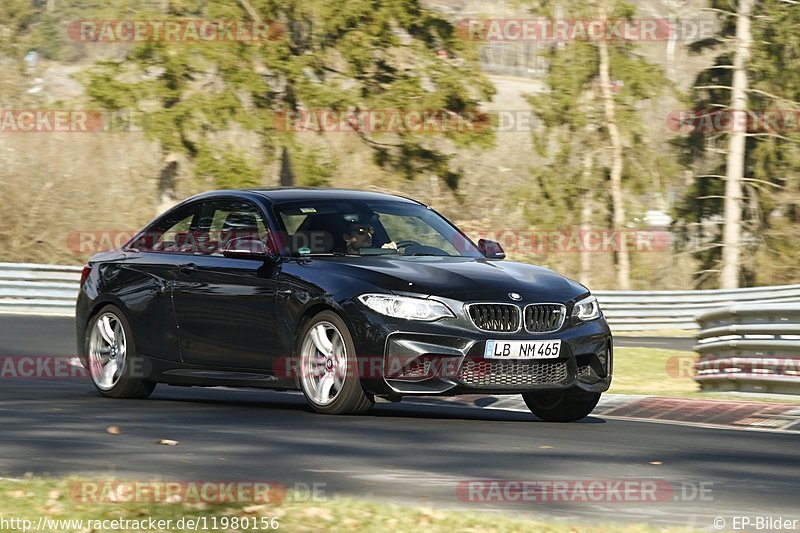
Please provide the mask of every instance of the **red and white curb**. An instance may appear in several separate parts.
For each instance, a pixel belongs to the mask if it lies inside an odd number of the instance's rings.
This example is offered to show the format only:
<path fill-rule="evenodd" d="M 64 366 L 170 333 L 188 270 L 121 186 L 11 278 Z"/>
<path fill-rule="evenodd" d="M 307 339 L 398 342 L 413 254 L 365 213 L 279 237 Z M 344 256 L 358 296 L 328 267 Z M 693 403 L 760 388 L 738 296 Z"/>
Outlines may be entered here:
<path fill-rule="evenodd" d="M 800 433 L 800 404 L 737 401 L 613 394 L 604 394 L 591 416 L 619 420 L 628 420 L 724 429 L 755 430 L 778 432 Z M 443 403 L 468 407 L 530 413 L 520 395 L 496 396 L 467 395 L 446 398 L 420 398 L 413 401 L 417 403 L 434 403 L 439 405 Z"/>

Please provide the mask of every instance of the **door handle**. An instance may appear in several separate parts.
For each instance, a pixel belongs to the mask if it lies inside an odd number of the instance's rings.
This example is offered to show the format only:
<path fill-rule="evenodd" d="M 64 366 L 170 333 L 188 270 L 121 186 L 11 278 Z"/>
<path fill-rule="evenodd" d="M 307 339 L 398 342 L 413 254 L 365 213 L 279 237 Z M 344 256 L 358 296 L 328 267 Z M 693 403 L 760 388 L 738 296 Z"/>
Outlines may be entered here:
<path fill-rule="evenodd" d="M 178 266 L 178 270 L 181 272 L 185 273 L 189 273 L 197 271 L 197 265 L 194 263 L 185 263 L 187 264 L 182 264 Z"/>

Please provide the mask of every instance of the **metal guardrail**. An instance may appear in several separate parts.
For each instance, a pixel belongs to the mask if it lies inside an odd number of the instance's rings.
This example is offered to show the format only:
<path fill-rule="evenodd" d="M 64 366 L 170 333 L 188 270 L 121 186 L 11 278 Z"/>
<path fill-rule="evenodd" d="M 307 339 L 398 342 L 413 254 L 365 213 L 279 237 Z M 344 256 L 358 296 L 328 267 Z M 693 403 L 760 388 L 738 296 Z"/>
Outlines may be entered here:
<path fill-rule="evenodd" d="M 660 291 L 594 291 L 604 313 L 614 331 L 634 331 L 675 329 L 684 330 L 698 330 L 697 315 L 716 309 L 738 303 L 752 302 L 775 303 L 800 303 L 800 285 L 777 286 L 747 288 L 728 290 Z"/>
<path fill-rule="evenodd" d="M 675 329 L 696 330 L 698 325 L 694 317 L 704 312 L 736 303 L 756 301 L 774 303 L 800 302 L 800 285 L 790 285 L 729 290 L 666 291 L 595 291 L 601 306 L 614 331 L 633 331 Z M 80 276 L 81 267 L 32 264 L 0 263 L 0 312 L 12 312 L 69 315 L 73 314 Z"/>
<path fill-rule="evenodd" d="M 695 378 L 703 390 L 732 390 L 758 392 L 800 394 L 800 303 L 788 304 L 765 304 L 743 303 L 707 312 L 697 317 L 702 330 L 696 335 L 697 343 L 694 348 L 701 356 L 695 366 Z"/>
<path fill-rule="evenodd" d="M 49 315 L 73 315 L 81 273 L 81 267 L 55 265 L 0 263 L 0 312 L 13 313 L 31 313 Z"/>

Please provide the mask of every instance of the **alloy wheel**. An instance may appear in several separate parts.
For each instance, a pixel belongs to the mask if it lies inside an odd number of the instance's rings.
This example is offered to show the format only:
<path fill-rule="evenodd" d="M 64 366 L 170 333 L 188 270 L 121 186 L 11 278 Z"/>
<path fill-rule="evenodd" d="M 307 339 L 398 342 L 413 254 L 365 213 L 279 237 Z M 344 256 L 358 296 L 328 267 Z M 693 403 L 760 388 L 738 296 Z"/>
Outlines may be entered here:
<path fill-rule="evenodd" d="M 122 323 L 115 314 L 106 312 L 102 314 L 96 321 L 90 335 L 88 351 L 91 376 L 98 388 L 104 391 L 111 390 L 116 386 L 123 374 L 127 355 L 127 341 Z"/>

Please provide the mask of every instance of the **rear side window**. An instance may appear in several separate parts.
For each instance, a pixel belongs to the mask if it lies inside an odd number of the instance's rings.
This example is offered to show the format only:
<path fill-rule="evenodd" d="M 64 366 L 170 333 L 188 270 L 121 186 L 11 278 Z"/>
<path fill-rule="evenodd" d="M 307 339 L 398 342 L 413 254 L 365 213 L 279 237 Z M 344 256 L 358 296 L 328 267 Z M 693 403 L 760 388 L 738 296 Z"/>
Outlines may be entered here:
<path fill-rule="evenodd" d="M 147 231 L 137 236 L 130 248 L 142 251 L 196 255 L 220 255 L 226 243 L 236 237 L 253 236 L 267 243 L 269 233 L 265 219 L 256 207 L 248 202 L 233 200 L 215 200 L 194 204 L 167 215 L 156 223 Z"/>
<path fill-rule="evenodd" d="M 198 221 L 191 234 L 195 254 L 208 255 L 221 255 L 226 244 L 234 238 L 253 237 L 266 243 L 269 233 L 265 219 L 257 208 L 248 202 L 235 200 L 216 200 L 203 203 L 200 207 Z"/>
<path fill-rule="evenodd" d="M 197 214 L 197 204 L 193 204 L 168 214 L 144 232 L 138 235 L 129 247 L 143 252 L 144 251 L 170 253 L 184 253 L 184 249 L 187 238 L 191 231 Z"/>
<path fill-rule="evenodd" d="M 254 207 L 247 203 L 231 202 L 226 202 L 213 206 L 213 214 L 210 214 L 208 219 L 204 217 L 201 222 L 201 227 L 205 220 L 210 220 L 209 232 L 221 238 L 225 236 L 225 233 L 230 231 L 253 233 L 261 239 L 265 238 L 268 232 L 264 221 L 261 215 Z"/>

